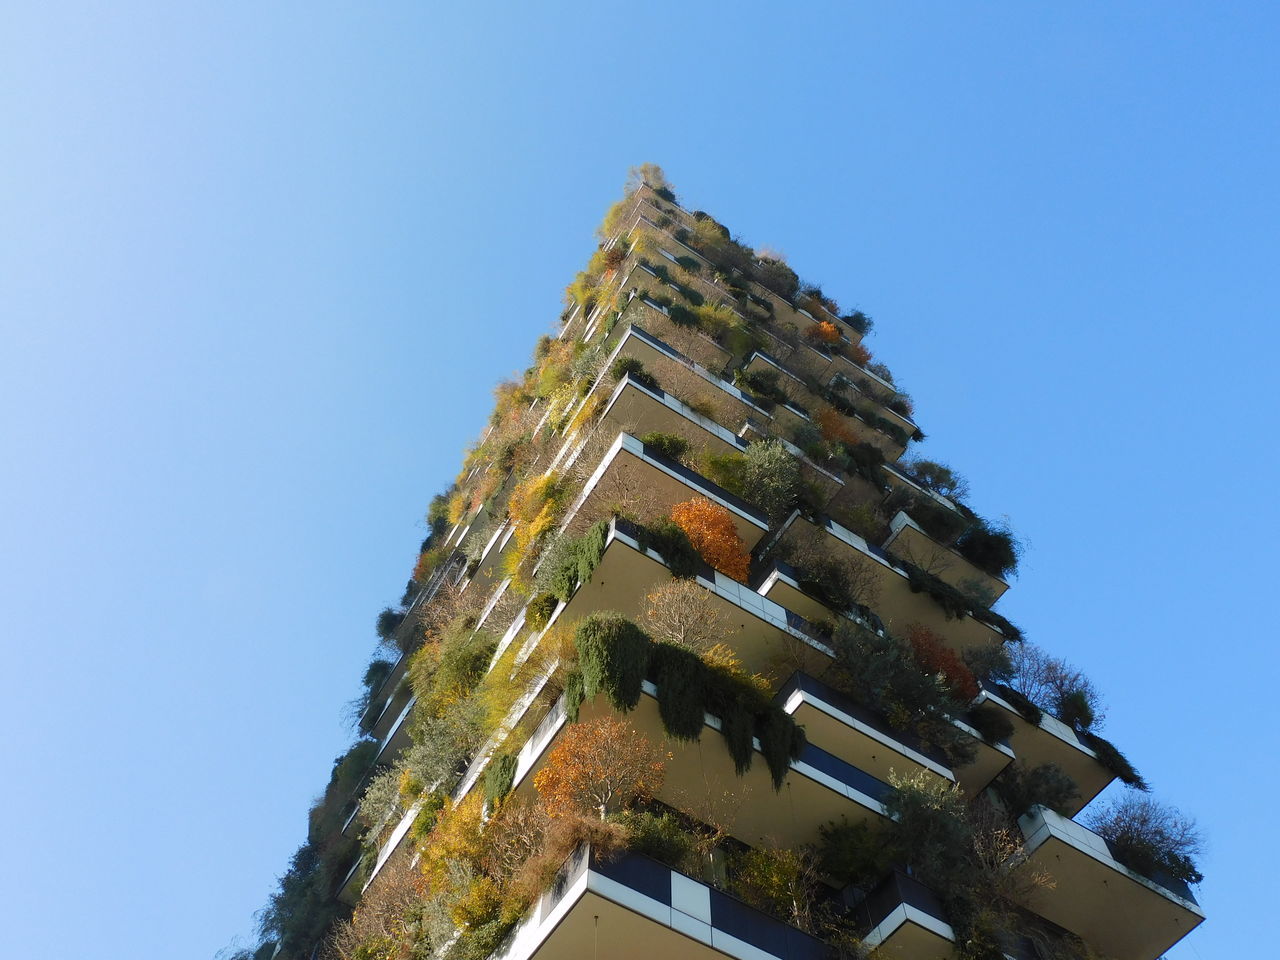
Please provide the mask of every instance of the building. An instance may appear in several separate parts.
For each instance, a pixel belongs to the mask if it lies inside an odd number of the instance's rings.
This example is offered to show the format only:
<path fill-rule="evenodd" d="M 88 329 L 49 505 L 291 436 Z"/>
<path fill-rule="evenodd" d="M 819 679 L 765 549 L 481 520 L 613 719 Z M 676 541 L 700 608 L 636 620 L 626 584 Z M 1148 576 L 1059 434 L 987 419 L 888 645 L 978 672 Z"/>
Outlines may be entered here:
<path fill-rule="evenodd" d="M 1085 677 L 1024 641 L 1020 629 L 993 610 L 1017 564 L 1017 540 L 964 506 L 961 481 L 945 466 L 903 457 L 922 436 L 910 401 L 861 343 L 871 322 L 800 282 L 785 262 L 752 253 L 710 216 L 682 208 L 657 168 L 642 168 L 601 228 L 601 245 L 572 286 L 557 337 L 543 337 L 523 380 L 499 388 L 497 409 L 451 490 L 433 500 L 429 535 L 400 609 L 383 611 L 378 630 L 398 658 L 375 659 L 365 679 L 359 742 L 338 762 L 300 850 L 266 914 L 263 956 L 574 958 L 813 958 L 867 954 L 913 960 L 965 957 L 1155 959 L 1204 920 L 1186 882 L 1198 880 L 1180 816 L 1137 792 L 1104 806 L 1092 801 L 1115 781 L 1146 789 L 1122 752 L 1095 732 L 1096 695 Z"/>

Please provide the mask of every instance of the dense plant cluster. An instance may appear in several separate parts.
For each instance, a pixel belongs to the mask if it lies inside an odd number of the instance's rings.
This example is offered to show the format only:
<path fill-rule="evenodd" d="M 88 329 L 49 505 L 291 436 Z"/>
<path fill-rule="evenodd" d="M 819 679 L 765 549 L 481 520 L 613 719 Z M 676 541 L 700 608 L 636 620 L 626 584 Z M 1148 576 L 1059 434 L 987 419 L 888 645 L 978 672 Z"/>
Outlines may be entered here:
<path fill-rule="evenodd" d="M 1082 946 L 1036 923 L 1026 906 L 1046 878 L 1025 867 L 1017 817 L 1040 805 L 1063 813 L 1078 807 L 1079 787 L 1056 765 L 1020 759 L 1007 765 L 980 796 L 970 796 L 933 770 L 890 777 L 881 799 L 885 816 L 824 824 L 807 846 L 745 845 L 731 833 L 733 784 L 707 785 L 725 797 L 697 803 L 667 782 L 672 760 L 722 748 L 741 777 L 762 761 L 781 798 L 798 761 L 823 756 L 778 699 L 798 670 L 850 701 L 861 717 L 958 771 L 1015 733 L 1009 712 L 981 694 L 991 690 L 1032 724 L 1055 715 L 1127 785 L 1147 786 L 1116 747 L 1098 735 L 1104 705 L 1088 677 L 1031 645 L 996 611 L 991 581 L 1013 574 L 1022 548 L 1010 530 L 971 511 L 964 479 L 932 460 L 895 461 L 920 434 L 910 398 L 860 341 L 873 323 L 800 278 L 779 254 L 751 248 L 708 214 L 683 210 L 659 168 L 643 165 L 600 229 L 600 246 L 566 291 L 563 335 L 539 339 L 530 367 L 495 389 L 495 409 L 453 483 L 431 501 L 412 576 L 398 605 L 381 610 L 374 625 L 380 646 L 348 711 L 360 734 L 311 812 L 308 834 L 262 916 L 263 951 L 291 960 L 318 955 L 336 960 L 483 959 L 499 947 L 573 851 L 587 843 L 599 857 L 629 849 L 658 859 L 854 956 L 864 956 L 858 901 L 895 870 L 906 870 L 940 896 L 966 960 L 998 956 L 1005 935 L 1035 936 L 1054 957 L 1085 957 Z M 1198 834 L 1179 814 L 1139 796 L 1102 809 L 1090 821 L 1120 861 L 1141 873 L 1197 881 Z M 669 487 L 599 467 L 625 430 L 671 475 L 700 474 L 722 502 L 746 501 L 770 526 L 755 551 L 746 549 L 733 512 L 709 497 L 672 498 Z M 776 567 L 831 616 L 809 621 L 792 611 L 757 630 L 745 597 Z M 887 630 L 877 613 L 886 560 L 944 617 Z M 626 614 L 599 609 L 606 580 L 616 591 L 615 553 L 638 547 L 650 556 Z M 930 554 L 886 553 L 902 512 L 929 538 Z M 1006 641 L 959 650 L 949 622 L 972 616 Z M 633 388 L 628 403 L 609 404 L 625 380 L 659 394 L 661 417 L 604 411 L 654 405 Z M 825 515 L 866 541 L 863 553 L 832 550 Z M 962 579 L 944 562 L 958 556 L 987 578 Z M 645 330 L 637 360 L 626 336 L 634 326 Z M 741 584 L 708 585 L 712 569 Z M 799 527 L 819 533 L 818 546 L 804 542 Z"/>

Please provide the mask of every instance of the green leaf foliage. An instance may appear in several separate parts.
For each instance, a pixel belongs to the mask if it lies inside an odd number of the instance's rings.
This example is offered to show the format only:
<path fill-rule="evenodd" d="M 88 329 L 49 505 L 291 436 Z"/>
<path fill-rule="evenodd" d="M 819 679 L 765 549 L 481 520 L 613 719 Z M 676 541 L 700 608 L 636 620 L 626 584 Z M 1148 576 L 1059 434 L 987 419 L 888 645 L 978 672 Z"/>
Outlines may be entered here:
<path fill-rule="evenodd" d="M 638 704 L 648 665 L 651 642 L 642 630 L 621 614 L 604 612 L 593 614 L 582 621 L 574 635 L 583 681 L 584 696 L 589 700 L 602 690 L 615 709 L 628 712 Z"/>

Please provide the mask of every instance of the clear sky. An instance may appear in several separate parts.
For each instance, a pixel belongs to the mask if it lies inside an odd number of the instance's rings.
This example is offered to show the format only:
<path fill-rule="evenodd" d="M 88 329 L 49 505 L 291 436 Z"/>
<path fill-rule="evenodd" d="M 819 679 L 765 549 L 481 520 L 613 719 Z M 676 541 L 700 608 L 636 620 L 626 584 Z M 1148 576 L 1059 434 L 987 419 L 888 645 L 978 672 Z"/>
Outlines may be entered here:
<path fill-rule="evenodd" d="M 751 242 L 783 249 L 800 274 L 877 320 L 870 346 L 915 396 L 929 455 L 968 475 L 979 511 L 1009 518 L 1031 546 L 1019 582 L 1000 608 L 1040 643 L 1080 664 L 1110 696 L 1108 733 L 1165 797 L 1199 818 L 1209 837 L 1201 897 L 1211 920 L 1170 955 L 1177 960 L 1259 956 L 1277 941 L 1275 655 L 1277 244 L 1280 8 L 1271 3 L 349 3 L 43 3 L 9 4 L 0 31 L 0 724 L 5 736 L 3 951 L 11 957 L 204 958 L 243 935 L 304 834 L 306 809 L 351 736 L 341 717 L 373 646 L 376 611 L 399 598 L 424 531 L 422 515 L 487 417 L 492 384 L 527 363 L 533 340 L 556 320 L 562 288 L 591 253 L 593 229 L 635 162 L 662 163 L 685 204 L 707 209 Z"/>

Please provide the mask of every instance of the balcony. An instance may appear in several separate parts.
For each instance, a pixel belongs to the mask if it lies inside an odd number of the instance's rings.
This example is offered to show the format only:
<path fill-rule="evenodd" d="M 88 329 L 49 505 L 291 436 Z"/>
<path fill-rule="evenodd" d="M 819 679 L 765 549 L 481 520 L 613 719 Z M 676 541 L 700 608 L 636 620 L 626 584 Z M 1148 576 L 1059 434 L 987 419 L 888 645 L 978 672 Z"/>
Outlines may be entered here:
<path fill-rule="evenodd" d="M 809 392 L 808 388 L 802 380 L 789 371 L 773 358 L 761 351 L 756 351 L 749 356 L 742 369 L 749 373 L 764 373 L 776 375 L 782 385 L 782 390 L 789 397 L 798 392 Z M 812 422 L 809 410 L 794 400 L 782 401 L 773 400 L 774 406 L 770 409 L 774 417 L 786 430 L 792 433 Z"/>
<path fill-rule="evenodd" d="M 910 435 L 920 429 L 912 417 L 900 413 L 888 407 L 878 398 L 888 395 L 899 395 L 895 385 L 854 362 L 851 358 L 840 354 L 838 360 L 840 367 L 840 374 L 851 383 L 856 390 L 883 410 L 883 415 L 889 420 L 896 423 Z"/>
<path fill-rule="evenodd" d="M 874 949 L 878 957 L 906 960 L 951 960 L 956 943 L 955 935 L 936 896 L 920 882 L 898 871 L 894 872 L 854 908 L 854 916 L 859 919 L 860 928 L 867 931 L 863 936 L 863 944 Z"/>
<path fill-rule="evenodd" d="M 636 436 L 657 432 L 674 434 L 688 441 L 691 449 L 714 455 L 741 454 L 759 432 L 751 420 L 737 435 L 662 388 L 649 386 L 627 375 L 616 386 L 601 415 L 600 422 Z M 835 497 L 844 486 L 844 479 L 813 462 L 806 454 L 785 438 L 777 439 L 799 463 L 804 479 L 812 485 L 827 499 Z"/>
<path fill-rule="evenodd" d="M 696 327 L 678 325 L 672 318 L 662 300 L 670 300 L 686 306 L 682 292 L 665 284 L 653 271 L 642 264 L 637 264 L 622 284 L 622 289 L 633 295 L 624 309 L 633 320 L 638 316 L 644 324 L 662 332 L 662 336 L 670 340 L 684 353 L 701 365 L 712 370 L 723 370 L 733 358 L 733 353 Z"/>
<path fill-rule="evenodd" d="M 701 496 L 725 508 L 732 517 L 736 531 L 749 551 L 768 531 L 768 519 L 756 508 L 676 461 L 649 447 L 630 434 L 622 432 L 605 455 L 568 513 L 570 517 L 578 515 L 601 516 L 611 514 L 619 503 L 636 504 L 656 513 L 666 514 L 678 503 Z"/>
<path fill-rule="evenodd" d="M 844 817 L 856 823 L 884 816 L 883 799 L 891 789 L 888 784 L 809 743 L 800 759 L 793 762 L 781 791 L 774 790 L 768 766 L 757 745 L 751 769 L 740 777 L 719 735 L 719 718 L 706 714 L 701 739 L 692 742 L 668 740 L 659 712 L 656 685 L 646 680 L 639 705 L 624 717 L 633 729 L 654 744 L 664 744 L 670 756 L 665 765 L 665 780 L 655 799 L 702 819 L 723 823 L 731 835 L 748 844 L 773 843 L 788 847 L 817 842 L 819 826 Z M 567 721 L 562 700 L 536 729 L 519 753 L 513 792 L 528 797 L 535 795 L 533 780 Z M 580 706 L 580 720 L 616 714 L 602 695 Z M 733 801 L 726 800 L 725 789 L 733 788 Z"/>
<path fill-rule="evenodd" d="M 628 375 L 620 380 L 606 403 L 600 421 L 637 436 L 655 432 L 675 434 L 689 441 L 692 449 L 716 455 L 741 452 L 747 443 L 729 430 L 661 388 L 648 386 Z"/>
<path fill-rule="evenodd" d="M 773 416 L 737 387 L 701 366 L 633 321 L 621 334 L 618 345 L 608 361 L 610 365 L 618 358 L 638 359 L 668 392 L 676 391 L 687 405 L 694 406 L 716 422 L 736 429 L 749 420 L 772 422 Z"/>
<path fill-rule="evenodd" d="M 995 601 L 1010 588 L 1005 581 L 980 569 L 957 551 L 936 541 L 905 512 L 900 511 L 890 520 L 890 533 L 882 548 L 930 572 L 952 586 L 960 587 L 967 582 L 975 583 Z"/>
<path fill-rule="evenodd" d="M 814 392 L 805 381 L 786 368 L 776 359 L 761 351 L 756 351 L 750 355 L 742 368 L 750 373 L 771 373 L 778 376 L 784 392 L 791 396 L 800 391 L 815 404 L 826 403 L 825 399 Z M 878 447 L 889 461 L 897 460 L 905 451 L 906 445 L 860 417 L 841 414 L 843 421 L 859 441 Z M 789 403 L 779 403 L 773 412 L 777 419 L 792 431 L 811 421 L 811 410 L 793 401 Z M 903 428 L 906 436 L 911 436 L 918 429 L 913 425 Z M 891 423 L 902 418 L 888 418 Z"/>
<path fill-rule="evenodd" d="M 526 917 L 492 956 L 496 960 L 577 960 L 589 957 L 607 957 L 611 960 L 651 960 L 656 956 L 678 957 L 682 960 L 717 960 L 726 956 L 748 960 L 828 960 L 834 953 L 824 942 L 769 916 L 724 893 L 637 853 L 625 853 L 614 859 L 598 858 L 583 846 L 570 857 L 547 890 L 535 902 Z"/>
<path fill-rule="evenodd" d="M 972 611 L 957 618 L 948 618 L 942 608 L 925 592 L 912 592 L 908 575 L 881 549 L 827 517 L 810 520 L 796 513 L 783 525 L 778 538 L 784 545 L 802 547 L 815 545 L 823 552 L 832 551 L 864 564 L 875 574 L 879 589 L 875 612 L 891 631 L 901 634 L 909 624 L 917 623 L 936 633 L 958 650 L 1008 639 L 998 627 L 981 619 Z"/>
<path fill-rule="evenodd" d="M 1031 906 L 1043 917 L 1079 936 L 1105 956 L 1119 960 L 1155 960 L 1204 920 L 1204 915 L 1184 883 L 1144 876 L 1117 862 L 1105 840 L 1079 824 L 1042 807 L 1035 807 L 1018 820 L 1026 845 L 1027 861 L 1016 869 L 1041 871 L 1051 877 L 1055 886 L 1038 888 Z"/>
<path fill-rule="evenodd" d="M 810 742 L 879 779 L 887 780 L 893 771 L 903 774 L 922 770 L 951 784 L 956 782 L 945 755 L 907 732 L 894 730 L 883 718 L 824 683 L 797 671 L 775 697 L 785 711 L 804 727 Z"/>
<path fill-rule="evenodd" d="M 974 702 L 974 707 L 986 703 L 1003 712 L 1013 725 L 1014 731 L 1009 738 L 1009 743 L 1018 759 L 1029 767 L 1053 762 L 1072 778 L 1081 795 L 1066 808 L 1068 815 L 1074 816 L 1114 780 L 1114 774 L 1099 761 L 1096 753 L 1082 742 L 1071 727 L 1046 713 L 1042 713 L 1040 724 L 1033 724 L 1003 697 L 988 687 L 984 687 Z"/>
<path fill-rule="evenodd" d="M 476 563 L 462 589 L 467 590 L 479 583 L 478 589 L 495 585 L 498 579 L 497 575 L 500 570 L 499 564 L 507 546 L 511 542 L 515 529 L 515 523 L 509 520 L 505 520 L 497 525 L 486 542 Z"/>

